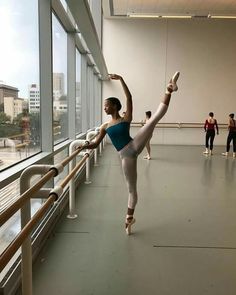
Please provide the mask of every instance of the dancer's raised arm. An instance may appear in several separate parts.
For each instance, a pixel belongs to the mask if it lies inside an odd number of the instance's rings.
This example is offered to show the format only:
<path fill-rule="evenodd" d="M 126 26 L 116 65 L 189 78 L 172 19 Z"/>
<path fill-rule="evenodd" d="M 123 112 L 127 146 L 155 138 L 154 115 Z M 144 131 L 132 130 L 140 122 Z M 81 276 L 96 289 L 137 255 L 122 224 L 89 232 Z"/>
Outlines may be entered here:
<path fill-rule="evenodd" d="M 120 75 L 114 74 L 110 74 L 109 77 L 114 80 L 120 80 L 121 83 L 126 96 L 126 106 L 125 117 L 124 115 L 125 120 L 130 121 L 131 123 L 132 119 L 133 106 L 132 101 L 132 96 L 127 85 L 126 84 L 124 80 Z"/>

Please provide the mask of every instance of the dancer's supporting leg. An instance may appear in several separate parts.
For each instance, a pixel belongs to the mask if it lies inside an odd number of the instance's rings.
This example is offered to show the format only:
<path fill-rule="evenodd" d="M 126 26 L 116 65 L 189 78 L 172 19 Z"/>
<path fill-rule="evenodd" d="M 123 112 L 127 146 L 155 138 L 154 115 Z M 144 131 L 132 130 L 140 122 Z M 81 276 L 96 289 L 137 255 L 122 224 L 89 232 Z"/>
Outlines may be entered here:
<path fill-rule="evenodd" d="M 209 154 L 209 139 L 210 137 L 209 130 L 207 130 L 206 135 L 205 141 L 205 145 L 206 149 L 204 153 L 203 151 L 204 154 Z"/>
<path fill-rule="evenodd" d="M 214 154 L 213 153 L 212 150 L 213 152 L 213 144 L 215 136 L 215 132 L 213 129 L 210 136 L 210 155 Z"/>
<path fill-rule="evenodd" d="M 231 133 L 229 132 L 227 139 L 226 150 L 226 152 L 224 153 L 222 153 L 222 155 L 227 157 L 230 150 L 230 144 L 233 138 Z"/>
<path fill-rule="evenodd" d="M 145 157 L 144 155 L 144 159 L 150 160 L 151 158 L 151 153 L 150 140 L 148 140 L 146 144 L 147 154 Z"/>
<path fill-rule="evenodd" d="M 126 229 L 126 232 L 129 236 L 131 233 L 131 225 L 136 221 L 133 217 L 134 212 L 136 204 L 137 204 L 138 197 L 137 192 L 137 157 L 125 157 L 125 156 L 121 158 L 122 163 L 122 167 L 126 181 L 129 194 L 128 199 L 128 208 L 127 212 L 125 225 Z"/>
<path fill-rule="evenodd" d="M 233 158 L 236 158 L 236 134 L 234 131 L 233 138 Z"/>

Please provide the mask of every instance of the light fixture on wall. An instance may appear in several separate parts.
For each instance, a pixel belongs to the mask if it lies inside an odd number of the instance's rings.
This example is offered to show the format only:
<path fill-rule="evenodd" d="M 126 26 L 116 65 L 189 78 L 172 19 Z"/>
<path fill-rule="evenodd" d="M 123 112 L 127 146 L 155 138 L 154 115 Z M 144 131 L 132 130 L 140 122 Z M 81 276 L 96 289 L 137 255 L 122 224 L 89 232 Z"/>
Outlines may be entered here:
<path fill-rule="evenodd" d="M 210 13 L 208 17 L 210 18 L 225 19 L 236 19 L 236 15 L 210 15 Z"/>
<path fill-rule="evenodd" d="M 202 18 L 222 19 L 236 19 L 236 15 L 213 15 L 209 14 L 203 15 L 169 15 L 151 14 L 143 14 L 133 13 L 129 13 L 128 12 L 127 17 L 134 18 L 156 18 L 160 19 L 164 18 L 171 19 L 181 19 Z"/>
<path fill-rule="evenodd" d="M 190 15 L 162 15 L 161 18 L 180 18 L 189 19 L 193 17 Z"/>
<path fill-rule="evenodd" d="M 128 12 L 127 17 L 136 18 L 158 18 L 161 16 L 154 14 L 139 14 L 133 13 L 129 13 Z"/>
<path fill-rule="evenodd" d="M 165 15 L 149 14 L 139 14 L 133 13 L 129 13 L 128 12 L 127 17 L 136 18 L 188 18 L 188 19 L 192 17 L 191 15 Z"/>

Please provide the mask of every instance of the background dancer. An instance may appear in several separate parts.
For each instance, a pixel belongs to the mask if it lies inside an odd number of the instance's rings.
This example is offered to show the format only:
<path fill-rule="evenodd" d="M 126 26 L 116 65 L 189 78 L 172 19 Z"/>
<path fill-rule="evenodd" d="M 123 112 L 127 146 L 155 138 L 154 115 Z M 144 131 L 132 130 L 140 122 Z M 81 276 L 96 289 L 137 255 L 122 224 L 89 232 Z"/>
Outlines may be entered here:
<path fill-rule="evenodd" d="M 148 140 L 146 144 L 147 154 L 148 155 L 144 156 L 144 159 L 150 160 L 151 158 L 151 150 L 150 143 L 152 135 L 151 136 L 149 140 Z M 151 117 L 151 111 L 146 111 L 145 113 L 146 117 L 144 123 L 146 124 Z"/>
<path fill-rule="evenodd" d="M 228 128 L 229 132 L 228 134 L 226 148 L 226 152 L 224 153 L 221 154 L 227 157 L 230 149 L 230 144 L 233 139 L 233 158 L 235 158 L 236 156 L 236 120 L 234 119 L 234 115 L 232 112 L 229 116 L 229 121 Z"/>
<path fill-rule="evenodd" d="M 217 135 L 219 135 L 219 131 L 217 121 L 214 117 L 214 113 L 212 112 L 209 113 L 209 117 L 205 122 L 204 129 L 206 133 L 205 142 L 205 146 L 206 148 L 204 154 L 208 154 L 212 155 L 213 148 L 213 144 L 215 136 L 215 128 L 217 131 Z M 209 148 L 209 139 L 210 141 L 210 151 Z"/>

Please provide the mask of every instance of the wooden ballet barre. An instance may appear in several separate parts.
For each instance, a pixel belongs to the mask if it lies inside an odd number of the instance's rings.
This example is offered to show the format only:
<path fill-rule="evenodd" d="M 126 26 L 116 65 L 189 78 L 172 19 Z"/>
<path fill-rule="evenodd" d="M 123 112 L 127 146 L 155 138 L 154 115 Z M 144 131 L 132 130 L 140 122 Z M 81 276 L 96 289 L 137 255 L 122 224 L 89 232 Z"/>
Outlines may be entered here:
<path fill-rule="evenodd" d="M 53 177 L 57 175 L 57 171 L 54 169 L 52 169 L 48 171 L 37 183 L 22 194 L 19 199 L 18 199 L 9 207 L 0 214 L 0 227 L 19 210 L 31 196 L 33 194 L 39 191 L 40 188 L 45 184 Z"/>
<path fill-rule="evenodd" d="M 0 227 L 19 210 L 31 196 L 33 194 L 39 191 L 39 190 L 49 180 L 57 175 L 57 170 L 52 167 L 38 182 L 24 193 L 9 207 L 4 210 L 0 215 Z M 75 157 L 80 153 L 84 146 L 85 146 L 89 144 L 87 141 L 83 147 L 79 148 L 76 150 L 69 156 L 62 161 L 61 164 L 64 167 Z"/>
<path fill-rule="evenodd" d="M 73 169 L 65 178 L 60 184 L 61 187 L 64 188 L 74 176 L 76 173 L 82 166 L 86 161 L 86 160 L 89 156 L 89 153 L 86 153 L 83 157 Z"/>
<path fill-rule="evenodd" d="M 55 201 L 57 197 L 57 195 L 53 194 L 51 194 L 44 204 L 41 207 L 34 215 L 31 219 L 24 227 L 11 243 L 8 246 L 1 254 L 0 257 L 0 272 L 1 272 L 16 252 L 21 246 L 25 240 L 31 233 L 34 228 Z"/>
<path fill-rule="evenodd" d="M 71 155 L 64 159 L 61 163 L 61 164 L 64 168 L 77 154 L 84 148 L 79 148 L 75 150 Z M 87 140 L 83 146 L 84 147 L 90 143 L 88 142 Z M 92 140 L 98 135 L 93 135 L 95 136 L 92 136 L 90 140 Z"/>

